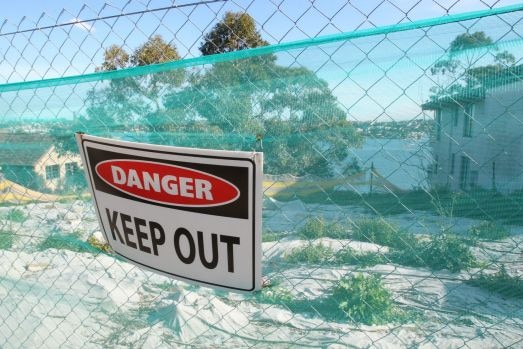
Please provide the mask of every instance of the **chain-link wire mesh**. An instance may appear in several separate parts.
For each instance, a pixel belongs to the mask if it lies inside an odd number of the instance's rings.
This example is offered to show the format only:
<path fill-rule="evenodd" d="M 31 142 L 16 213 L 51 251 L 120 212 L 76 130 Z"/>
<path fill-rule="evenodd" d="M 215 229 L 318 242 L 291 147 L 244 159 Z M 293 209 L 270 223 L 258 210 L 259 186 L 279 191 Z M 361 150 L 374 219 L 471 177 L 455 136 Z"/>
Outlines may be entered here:
<path fill-rule="evenodd" d="M 0 347 L 272 347 L 519 347 L 523 345 L 523 213 L 523 182 L 522 5 L 507 2 L 423 1 L 312 1 L 219 1 L 85 5 L 73 13 L 67 11 L 0 27 L 0 112 L 0 261 Z M 116 139 L 180 146 L 265 152 L 262 243 L 263 287 L 261 292 L 240 294 L 191 285 L 140 269 L 114 254 L 101 234 L 74 139 L 75 130 Z"/>

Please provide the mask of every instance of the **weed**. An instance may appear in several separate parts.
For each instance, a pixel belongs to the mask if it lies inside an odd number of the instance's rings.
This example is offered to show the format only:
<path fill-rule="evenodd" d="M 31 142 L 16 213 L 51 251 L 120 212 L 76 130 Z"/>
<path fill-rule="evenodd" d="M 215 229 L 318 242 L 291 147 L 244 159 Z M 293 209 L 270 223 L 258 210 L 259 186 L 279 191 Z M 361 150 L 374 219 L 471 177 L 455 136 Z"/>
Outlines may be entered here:
<path fill-rule="evenodd" d="M 308 219 L 303 227 L 299 229 L 298 234 L 302 237 L 306 239 L 316 239 L 324 237 L 329 237 L 338 239 L 347 238 L 348 234 L 341 224 L 335 223 L 328 223 L 324 218 L 320 217 L 314 217 Z"/>
<path fill-rule="evenodd" d="M 395 248 L 400 249 L 406 249 L 416 245 L 417 241 L 414 236 L 381 218 L 377 218 L 375 219 L 363 219 L 354 223 L 353 238 L 357 240 L 370 242 Z"/>
<path fill-rule="evenodd" d="M 27 217 L 22 210 L 18 209 L 14 208 L 16 209 L 11 209 L 7 214 L 6 218 L 11 221 L 13 222 L 24 223 L 27 218 Z"/>
<path fill-rule="evenodd" d="M 306 263 L 310 264 L 339 265 L 347 264 L 351 265 L 368 266 L 373 266 L 384 262 L 385 260 L 382 256 L 376 253 L 360 253 L 349 247 L 346 247 L 336 252 L 331 248 L 321 244 L 310 244 L 304 247 L 292 249 L 289 254 L 284 257 L 284 260 L 290 263 Z"/>
<path fill-rule="evenodd" d="M 500 270 L 496 274 L 490 275 L 486 275 L 482 274 L 478 277 L 470 279 L 466 281 L 470 285 L 478 287 L 492 293 L 495 293 L 507 298 L 523 299 L 523 279 L 519 277 L 510 276 L 503 265 Z"/>
<path fill-rule="evenodd" d="M 329 301 L 336 304 L 339 310 L 344 316 L 356 322 L 360 322 L 366 324 L 381 324 L 393 320 L 396 312 L 393 303 L 391 292 L 382 283 L 380 276 L 376 275 L 364 276 L 362 273 L 341 279 L 334 288 Z"/>
<path fill-rule="evenodd" d="M 461 239 L 451 234 L 441 234 L 431 238 L 429 241 L 418 243 L 412 248 L 408 249 L 393 251 L 388 254 L 388 257 L 392 262 L 413 267 L 426 267 L 435 270 L 447 269 L 453 272 L 457 272 L 477 265 L 477 261 L 471 252 L 469 246 Z"/>
<path fill-rule="evenodd" d="M 320 264 L 332 262 L 334 256 L 334 252 L 331 248 L 324 245 L 320 243 L 321 244 L 309 244 L 305 247 L 297 248 L 292 249 L 284 258 L 285 261 L 291 263 L 299 263 Z"/>
<path fill-rule="evenodd" d="M 15 234 L 12 232 L 8 231 L 0 230 L 0 250 L 5 250 L 9 249 L 13 246 Z"/>
<path fill-rule="evenodd" d="M 335 260 L 337 264 L 344 264 L 366 266 L 372 266 L 386 262 L 385 258 L 381 255 L 377 253 L 368 252 L 364 253 L 360 253 L 349 247 L 347 247 L 338 251 L 335 255 Z"/>
<path fill-rule="evenodd" d="M 474 239 L 499 240 L 510 236 L 510 232 L 507 228 L 502 225 L 497 224 L 491 221 L 484 221 L 479 224 L 472 226 L 469 230 L 469 235 Z"/>
<path fill-rule="evenodd" d="M 383 284 L 379 275 L 366 276 L 359 274 L 349 277 L 345 277 L 336 284 L 327 295 L 313 299 L 298 299 L 287 289 L 277 283 L 272 286 L 263 289 L 257 296 L 257 302 L 282 305 L 294 313 L 303 313 L 309 316 L 320 316 L 330 321 L 339 321 L 344 322 L 348 320 L 369 325 L 396 322 L 402 323 L 420 318 L 416 313 L 403 311 L 394 306 L 391 293 Z"/>

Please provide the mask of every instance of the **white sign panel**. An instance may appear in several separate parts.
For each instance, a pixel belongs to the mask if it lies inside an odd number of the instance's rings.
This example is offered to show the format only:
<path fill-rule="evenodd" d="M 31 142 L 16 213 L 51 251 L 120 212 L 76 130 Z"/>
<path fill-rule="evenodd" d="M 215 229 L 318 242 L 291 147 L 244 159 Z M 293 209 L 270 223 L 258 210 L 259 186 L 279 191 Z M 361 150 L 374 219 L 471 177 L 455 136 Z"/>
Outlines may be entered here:
<path fill-rule="evenodd" d="M 108 242 L 114 251 L 121 256 L 138 265 L 171 277 L 204 285 L 239 291 L 251 291 L 261 289 L 261 231 L 263 154 L 254 152 L 238 152 L 182 148 L 117 141 L 78 133 L 77 139 L 100 222 Z"/>

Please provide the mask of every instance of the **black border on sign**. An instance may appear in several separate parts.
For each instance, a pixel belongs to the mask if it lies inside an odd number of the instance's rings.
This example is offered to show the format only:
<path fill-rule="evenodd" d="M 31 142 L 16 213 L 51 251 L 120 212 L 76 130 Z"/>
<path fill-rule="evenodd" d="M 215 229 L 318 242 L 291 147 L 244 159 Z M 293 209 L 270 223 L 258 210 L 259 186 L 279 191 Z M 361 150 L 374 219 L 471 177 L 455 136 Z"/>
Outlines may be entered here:
<path fill-rule="evenodd" d="M 255 288 L 255 270 L 256 266 L 255 247 L 255 233 L 256 229 L 255 225 L 256 191 L 256 164 L 252 159 L 221 156 L 203 155 L 193 155 L 181 153 L 174 151 L 169 151 L 142 149 L 138 147 L 134 147 L 122 145 L 117 145 L 100 141 L 85 139 L 82 137 L 81 142 L 82 146 L 82 150 L 85 154 L 86 164 L 88 168 L 89 179 L 93 193 L 93 197 L 100 221 L 106 237 L 108 236 L 101 220 L 101 215 L 96 197 L 94 183 L 92 177 L 92 173 L 86 150 L 84 143 L 89 142 L 102 145 L 155 153 L 169 154 L 188 157 L 193 157 L 219 159 L 242 161 L 246 161 L 251 163 L 253 167 L 252 176 L 254 191 L 252 197 L 252 281 L 252 287 L 248 289 L 226 286 L 222 285 L 182 276 L 155 268 L 136 261 L 123 255 L 116 251 L 113 251 L 120 256 L 135 263 L 150 269 L 179 278 L 193 281 L 208 285 L 216 286 L 228 289 L 243 291 L 253 291 Z"/>

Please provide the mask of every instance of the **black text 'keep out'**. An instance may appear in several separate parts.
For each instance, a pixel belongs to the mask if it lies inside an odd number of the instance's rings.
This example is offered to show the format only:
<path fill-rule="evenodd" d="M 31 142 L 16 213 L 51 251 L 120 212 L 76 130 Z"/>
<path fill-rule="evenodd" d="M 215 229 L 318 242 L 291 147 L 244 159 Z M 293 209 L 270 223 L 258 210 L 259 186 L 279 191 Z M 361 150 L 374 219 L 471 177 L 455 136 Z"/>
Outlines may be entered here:
<path fill-rule="evenodd" d="M 219 243 L 226 244 L 227 256 L 227 269 L 229 273 L 234 273 L 234 245 L 240 245 L 240 237 L 210 233 L 211 252 L 209 256 L 205 254 L 205 242 L 209 243 L 209 239 L 204 237 L 204 232 L 200 231 L 196 231 L 196 236 L 187 229 L 183 227 L 179 227 L 174 232 L 173 239 L 174 253 L 181 262 L 185 264 L 193 264 L 197 259 L 206 269 L 213 269 L 217 267 L 219 260 Z M 141 218 L 135 217 L 122 213 L 116 211 L 112 211 L 106 208 L 106 212 L 112 239 L 130 247 L 151 254 L 158 256 L 158 246 L 166 245 L 166 233 L 163 227 L 159 223 L 152 221 L 147 221 Z M 188 251 L 182 251 L 182 244 L 188 247 Z"/>

